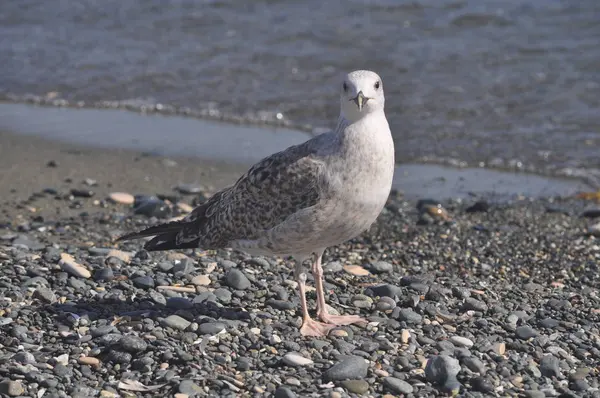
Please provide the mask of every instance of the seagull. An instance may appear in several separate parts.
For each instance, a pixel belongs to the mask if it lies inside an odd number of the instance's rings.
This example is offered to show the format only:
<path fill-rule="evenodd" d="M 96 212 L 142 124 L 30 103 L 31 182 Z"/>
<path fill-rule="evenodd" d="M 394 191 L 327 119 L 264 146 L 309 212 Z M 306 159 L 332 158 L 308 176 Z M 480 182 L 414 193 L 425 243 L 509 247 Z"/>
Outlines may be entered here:
<path fill-rule="evenodd" d="M 356 70 L 345 75 L 340 85 L 340 113 L 335 130 L 318 135 L 301 144 L 293 146 L 264 158 L 253 166 L 232 185 L 216 193 L 181 220 L 165 223 L 122 236 L 117 241 L 154 237 L 145 243 L 144 248 L 149 251 L 197 248 L 207 249 L 230 248 L 253 255 L 289 257 L 295 259 L 294 276 L 297 282 L 302 312 L 301 336 L 325 336 L 336 326 L 368 323 L 365 319 L 355 315 L 334 315 L 329 313 L 326 304 L 323 280 L 322 256 L 326 248 L 340 244 L 357 236 L 369 228 L 381 212 L 390 194 L 394 170 L 394 144 L 384 110 L 384 94 L 382 80 L 377 73 L 366 70 Z M 316 290 L 316 313 L 318 320 L 310 316 L 305 294 L 307 275 L 302 263 L 310 259 Z"/>

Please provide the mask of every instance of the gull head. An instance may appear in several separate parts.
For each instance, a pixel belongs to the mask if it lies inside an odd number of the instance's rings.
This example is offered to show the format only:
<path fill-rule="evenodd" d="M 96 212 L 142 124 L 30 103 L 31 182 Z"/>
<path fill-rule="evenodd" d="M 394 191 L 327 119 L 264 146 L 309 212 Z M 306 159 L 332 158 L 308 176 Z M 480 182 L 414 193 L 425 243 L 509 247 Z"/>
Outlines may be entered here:
<path fill-rule="evenodd" d="M 340 88 L 341 92 L 341 113 L 344 118 L 351 122 L 355 122 L 368 114 L 379 111 L 383 111 L 384 107 L 384 94 L 382 81 L 378 74 L 374 72 L 366 70 L 358 70 L 349 73 L 344 78 Z"/>

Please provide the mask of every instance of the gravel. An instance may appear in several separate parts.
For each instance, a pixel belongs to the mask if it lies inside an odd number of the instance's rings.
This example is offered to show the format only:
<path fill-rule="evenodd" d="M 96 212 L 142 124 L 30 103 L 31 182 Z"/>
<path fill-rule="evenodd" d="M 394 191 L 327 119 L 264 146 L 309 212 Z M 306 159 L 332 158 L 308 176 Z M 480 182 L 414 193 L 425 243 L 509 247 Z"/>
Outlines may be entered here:
<path fill-rule="evenodd" d="M 337 327 L 326 339 L 304 338 L 299 333 L 300 312 L 293 272 L 286 259 L 254 257 L 228 250 L 149 253 L 141 249 L 144 242 L 128 242 L 115 251 L 114 237 L 179 213 L 181 202 L 192 198 L 182 190 L 154 195 L 104 194 L 101 179 L 97 179 L 93 197 L 71 195 L 71 189 L 53 188 L 19 201 L 0 204 L 4 217 L 0 227 L 0 394 L 7 396 L 64 396 L 175 396 L 274 396 L 278 397 L 361 396 L 447 396 L 458 391 L 466 396 L 600 396 L 596 358 L 600 357 L 599 237 L 589 232 L 599 221 L 589 203 L 574 199 L 514 199 L 503 203 L 429 200 L 444 218 L 424 218 L 414 203 L 394 194 L 377 223 L 361 237 L 326 252 L 324 260 L 325 286 L 333 311 L 367 317 L 369 325 Z M 32 206 L 49 209 L 44 215 L 26 210 Z M 309 305 L 314 309 L 315 292 L 309 292 Z"/>

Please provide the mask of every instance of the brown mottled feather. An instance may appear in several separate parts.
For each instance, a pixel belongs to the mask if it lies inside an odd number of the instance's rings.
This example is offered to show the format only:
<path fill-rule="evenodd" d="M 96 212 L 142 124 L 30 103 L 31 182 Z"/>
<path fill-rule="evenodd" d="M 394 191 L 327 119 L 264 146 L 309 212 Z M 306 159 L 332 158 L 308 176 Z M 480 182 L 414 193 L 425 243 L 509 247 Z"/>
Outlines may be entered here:
<path fill-rule="evenodd" d="M 117 240 L 128 240 L 151 236 L 156 236 L 145 244 L 145 249 L 150 251 L 200 247 L 206 249 L 226 247 L 232 241 L 242 239 L 257 239 L 260 233 L 273 228 L 298 211 L 314 205 L 318 202 L 320 193 L 318 186 L 322 173 L 322 163 L 312 157 L 313 147 L 309 141 L 274 154 L 257 163 L 232 186 L 218 192 L 180 221 L 157 225 L 141 231 L 125 235 Z"/>

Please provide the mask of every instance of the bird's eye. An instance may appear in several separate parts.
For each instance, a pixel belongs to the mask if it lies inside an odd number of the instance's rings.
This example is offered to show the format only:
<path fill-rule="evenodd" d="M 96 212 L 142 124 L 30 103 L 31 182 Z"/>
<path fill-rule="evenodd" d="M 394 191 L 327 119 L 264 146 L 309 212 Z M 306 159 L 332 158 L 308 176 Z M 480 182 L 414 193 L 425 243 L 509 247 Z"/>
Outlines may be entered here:
<path fill-rule="evenodd" d="M 347 92 L 348 91 L 348 87 L 345 81 L 343 84 L 343 88 L 344 92 Z"/>
<path fill-rule="evenodd" d="M 374 86 L 376 88 L 374 89 L 379 89 L 380 87 L 380 83 L 381 82 L 377 81 Z"/>

